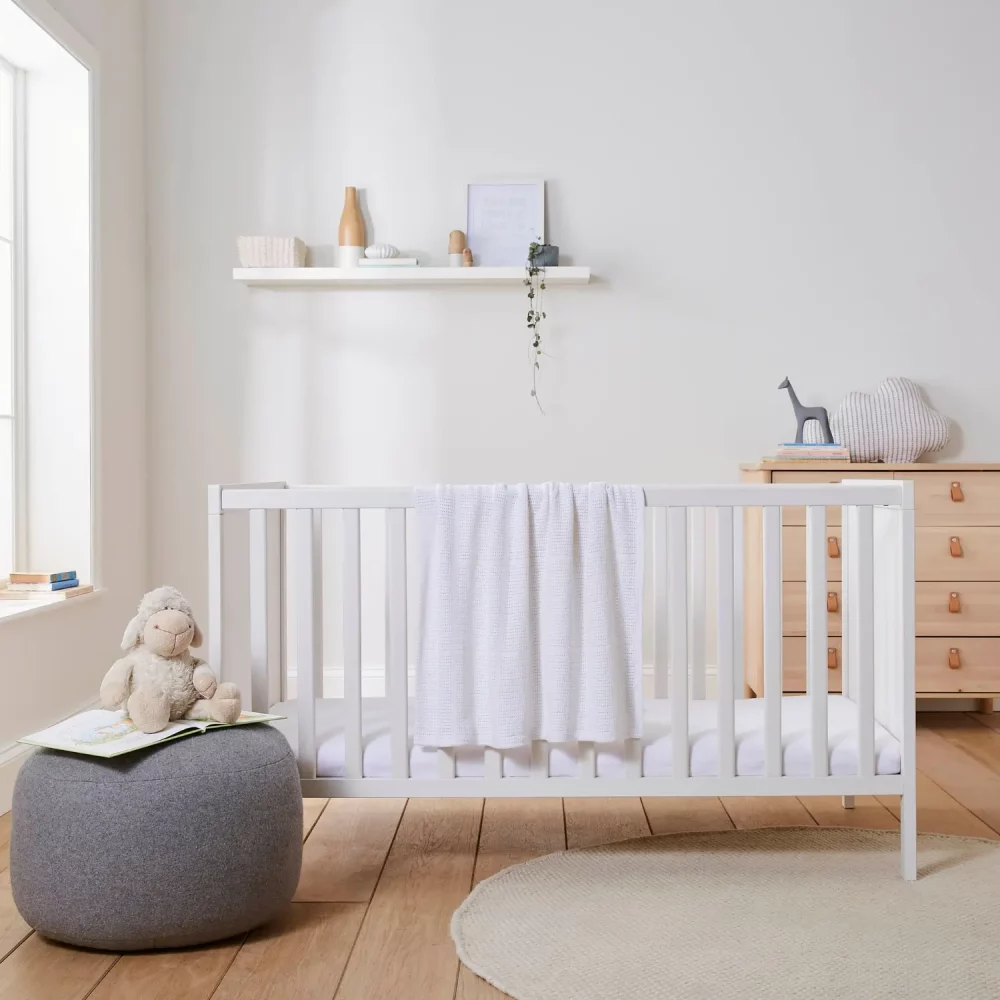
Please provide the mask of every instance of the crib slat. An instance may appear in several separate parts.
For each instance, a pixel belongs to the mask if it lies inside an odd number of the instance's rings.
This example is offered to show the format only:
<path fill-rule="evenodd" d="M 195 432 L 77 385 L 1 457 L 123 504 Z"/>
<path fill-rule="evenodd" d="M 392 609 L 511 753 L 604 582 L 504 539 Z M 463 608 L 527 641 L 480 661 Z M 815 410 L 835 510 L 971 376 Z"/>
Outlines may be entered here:
<path fill-rule="evenodd" d="M 292 569 L 295 583 L 296 626 L 298 764 L 301 778 L 316 778 L 316 699 L 319 693 L 322 676 L 321 561 L 322 528 L 321 511 L 309 509 L 294 509 L 288 515 Z"/>
<path fill-rule="evenodd" d="M 769 506 L 763 508 L 763 619 L 765 722 L 765 776 L 780 777 L 782 773 L 781 720 L 782 679 L 782 650 L 781 507 Z"/>
<path fill-rule="evenodd" d="M 672 753 L 672 776 L 678 778 L 689 777 L 688 705 L 687 578 L 687 509 L 683 507 L 670 507 L 668 511 L 669 534 L 668 591 L 670 654 Z"/>
<path fill-rule="evenodd" d="M 639 739 L 625 739 L 625 777 L 630 780 L 642 777 L 642 741 Z"/>
<path fill-rule="evenodd" d="M 717 580 L 717 716 L 720 777 L 734 777 L 736 773 L 734 700 L 735 696 L 734 621 L 734 581 L 733 508 L 720 506 L 717 510 L 717 543 L 716 550 Z"/>
<path fill-rule="evenodd" d="M 690 509 L 691 539 L 691 580 L 690 584 L 691 602 L 689 653 L 691 668 L 690 686 L 692 699 L 705 700 L 707 593 L 707 574 L 706 570 L 707 550 L 707 515 L 704 506 Z"/>
<path fill-rule="evenodd" d="M 746 688 L 745 675 L 745 651 L 744 647 L 745 605 L 744 577 L 745 569 L 744 529 L 746 511 L 742 508 L 735 508 L 733 512 L 733 583 L 734 587 L 733 600 L 734 618 L 733 657 L 735 674 L 734 679 L 734 692 L 736 696 L 742 696 Z"/>
<path fill-rule="evenodd" d="M 653 540 L 654 636 L 654 698 L 665 699 L 669 697 L 669 642 L 667 570 L 668 566 L 668 533 L 667 508 L 657 506 L 653 511 Z"/>
<path fill-rule="evenodd" d="M 392 772 L 394 778 L 409 778 L 408 685 L 406 559 L 406 511 L 402 507 L 386 510 L 386 608 L 387 612 L 386 629 L 387 690 L 389 698 Z"/>
<path fill-rule="evenodd" d="M 874 582 L 873 559 L 873 508 L 867 505 L 855 507 L 853 519 L 854 530 L 852 603 L 850 609 L 852 650 L 856 666 L 854 670 L 857 686 L 854 696 L 858 709 L 858 734 L 859 776 L 869 777 L 875 774 L 874 745 Z"/>
<path fill-rule="evenodd" d="M 345 778 L 362 778 L 363 757 L 362 734 L 362 649 L 361 626 L 361 541 L 359 509 L 344 509 L 343 514 L 343 633 L 344 659 L 345 759 Z"/>
<path fill-rule="evenodd" d="M 547 779 L 549 776 L 549 749 L 548 742 L 543 740 L 534 740 L 531 744 L 531 757 L 530 772 L 532 778 L 541 779 Z"/>
<path fill-rule="evenodd" d="M 485 779 L 499 779 L 503 777 L 503 755 L 502 751 L 489 747 L 485 747 L 484 772 Z"/>
<path fill-rule="evenodd" d="M 594 742 L 584 741 L 578 742 L 578 777 L 585 779 L 591 779 L 596 778 L 596 750 Z"/>
<path fill-rule="evenodd" d="M 806 514 L 806 612 L 807 691 L 810 705 L 812 765 L 812 774 L 818 778 L 829 774 L 828 726 L 828 678 L 827 652 L 828 648 L 826 550 L 826 509 L 822 506 L 807 506 Z"/>
<path fill-rule="evenodd" d="M 250 663 L 249 706 L 252 711 L 268 712 L 268 681 L 269 650 L 268 637 L 269 611 L 267 510 L 255 509 L 249 512 L 249 602 L 250 624 Z"/>
<path fill-rule="evenodd" d="M 437 755 L 439 777 L 443 779 L 454 779 L 456 776 L 456 764 L 454 752 L 453 748 L 438 748 Z"/>

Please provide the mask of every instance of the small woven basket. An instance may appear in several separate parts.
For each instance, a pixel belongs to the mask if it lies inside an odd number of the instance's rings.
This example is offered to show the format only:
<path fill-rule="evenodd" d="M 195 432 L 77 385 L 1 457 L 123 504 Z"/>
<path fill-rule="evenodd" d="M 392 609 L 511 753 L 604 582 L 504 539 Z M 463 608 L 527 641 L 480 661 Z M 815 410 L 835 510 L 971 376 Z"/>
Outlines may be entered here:
<path fill-rule="evenodd" d="M 252 236 L 242 236 L 237 239 L 238 258 L 243 268 L 281 268 L 306 267 L 306 245 L 301 239 L 289 237 Z"/>

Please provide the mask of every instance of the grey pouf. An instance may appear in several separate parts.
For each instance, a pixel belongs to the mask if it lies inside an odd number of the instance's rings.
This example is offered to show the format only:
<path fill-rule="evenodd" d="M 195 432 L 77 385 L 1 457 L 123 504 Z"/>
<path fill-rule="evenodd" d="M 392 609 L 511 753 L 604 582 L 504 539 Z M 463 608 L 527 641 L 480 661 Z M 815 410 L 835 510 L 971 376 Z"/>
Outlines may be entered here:
<path fill-rule="evenodd" d="M 9 873 L 15 902 L 24 919 L 44 936 L 70 944 L 119 951 L 188 946 L 237 935 L 269 920 L 288 905 L 297 887 L 302 857 L 302 798 L 296 763 L 285 737 L 268 725 L 257 724 L 196 734 L 108 761 L 49 750 L 35 751 L 21 768 L 14 791 Z"/>

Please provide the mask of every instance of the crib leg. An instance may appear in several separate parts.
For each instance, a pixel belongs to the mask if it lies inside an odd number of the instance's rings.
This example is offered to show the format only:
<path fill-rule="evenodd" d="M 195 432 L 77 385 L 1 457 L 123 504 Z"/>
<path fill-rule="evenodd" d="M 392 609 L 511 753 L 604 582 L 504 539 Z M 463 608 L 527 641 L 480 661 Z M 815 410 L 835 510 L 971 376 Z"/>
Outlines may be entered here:
<path fill-rule="evenodd" d="M 846 795 L 842 797 L 842 807 L 845 809 L 855 809 L 855 797 L 852 795 Z"/>
<path fill-rule="evenodd" d="M 917 825 L 916 794 L 902 795 L 900 807 L 901 873 L 904 880 L 913 881 L 917 880 Z"/>

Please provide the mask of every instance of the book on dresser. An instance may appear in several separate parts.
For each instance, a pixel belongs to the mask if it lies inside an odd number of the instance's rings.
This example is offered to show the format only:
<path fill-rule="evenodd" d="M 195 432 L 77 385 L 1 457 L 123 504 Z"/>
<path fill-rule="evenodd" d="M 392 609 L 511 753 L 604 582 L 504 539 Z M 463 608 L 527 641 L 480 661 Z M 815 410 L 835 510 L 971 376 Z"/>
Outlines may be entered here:
<path fill-rule="evenodd" d="M 854 479 L 908 479 L 914 483 L 916 600 L 915 617 L 916 690 L 918 699 L 976 699 L 980 711 L 992 711 L 994 699 L 1000 697 L 1000 464 L 972 463 L 859 464 L 767 460 L 741 466 L 742 482 L 817 483 Z M 789 508 L 782 511 L 782 660 L 783 688 L 786 693 L 806 692 L 805 508 Z M 745 600 L 747 604 L 745 646 L 747 695 L 763 695 L 763 637 L 752 623 L 761 621 L 763 601 L 761 577 L 760 509 L 748 509 L 745 516 Z M 828 690 L 842 691 L 842 595 L 841 509 L 827 507 Z"/>

